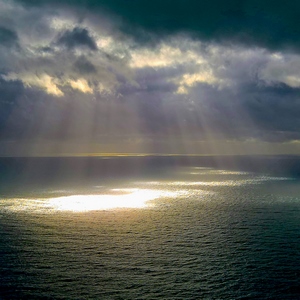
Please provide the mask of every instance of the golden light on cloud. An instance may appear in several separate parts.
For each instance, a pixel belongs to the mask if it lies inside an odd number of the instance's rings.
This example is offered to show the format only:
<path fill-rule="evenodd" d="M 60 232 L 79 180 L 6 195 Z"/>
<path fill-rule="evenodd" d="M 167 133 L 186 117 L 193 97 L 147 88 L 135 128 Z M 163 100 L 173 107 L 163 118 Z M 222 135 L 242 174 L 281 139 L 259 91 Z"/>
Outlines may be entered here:
<path fill-rule="evenodd" d="M 153 50 L 145 49 L 136 51 L 132 53 L 131 58 L 130 66 L 133 68 L 142 68 L 146 67 L 161 68 L 184 63 L 193 62 L 193 64 L 201 64 L 205 62 L 202 56 L 190 50 L 188 51 L 182 51 L 180 48 L 166 45 L 164 44 L 157 50 Z"/>
<path fill-rule="evenodd" d="M 214 76 L 212 70 L 206 70 L 204 71 L 192 74 L 185 74 L 179 79 L 174 80 L 179 86 L 177 92 L 179 94 L 187 94 L 188 92 L 188 88 L 192 87 L 198 83 L 206 83 L 210 85 L 216 85 L 214 84 L 220 85 L 224 85 L 225 81 Z"/>
<path fill-rule="evenodd" d="M 69 15 L 68 18 L 66 16 L 62 16 L 64 17 L 58 15 L 53 18 L 49 18 L 48 20 L 50 28 L 52 28 L 58 31 L 61 30 L 71 29 L 74 28 L 74 23 L 77 21 L 73 18 L 69 18 L 71 17 Z"/>
<path fill-rule="evenodd" d="M 7 80 L 21 80 L 25 84 L 24 85 L 29 87 L 34 86 L 42 89 L 46 91 L 46 93 L 59 97 L 64 95 L 64 93 L 58 88 L 59 80 L 52 77 L 45 73 L 40 75 L 26 74 L 21 74 L 11 73 L 3 77 Z"/>
<path fill-rule="evenodd" d="M 285 82 L 286 83 L 290 86 L 294 88 L 296 88 L 300 87 L 300 76 L 287 76 Z"/>
<path fill-rule="evenodd" d="M 81 79 L 75 80 L 69 80 L 69 83 L 73 89 L 76 89 L 84 93 L 93 93 L 93 89 L 89 86 L 88 81 L 82 78 Z"/>
<path fill-rule="evenodd" d="M 46 92 L 55 96 L 63 96 L 63 92 L 59 89 L 55 83 L 55 79 L 46 74 L 45 73 L 44 75 L 37 79 L 36 81 L 37 85 L 40 85 L 40 87 L 45 88 Z"/>
<path fill-rule="evenodd" d="M 113 38 L 108 36 L 101 36 L 101 38 L 99 38 L 96 42 L 98 48 L 104 48 L 109 49 L 113 43 Z"/>

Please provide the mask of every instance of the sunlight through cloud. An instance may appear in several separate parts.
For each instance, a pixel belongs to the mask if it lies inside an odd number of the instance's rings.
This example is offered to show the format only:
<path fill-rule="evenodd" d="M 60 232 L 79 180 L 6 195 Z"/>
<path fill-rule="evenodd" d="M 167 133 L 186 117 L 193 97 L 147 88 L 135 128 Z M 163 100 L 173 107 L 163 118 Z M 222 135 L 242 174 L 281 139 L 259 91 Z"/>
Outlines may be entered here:
<path fill-rule="evenodd" d="M 93 93 L 93 89 L 89 86 L 88 81 L 82 78 L 81 79 L 75 80 L 70 80 L 69 82 L 72 88 L 75 89 L 76 89 L 84 93 Z"/>

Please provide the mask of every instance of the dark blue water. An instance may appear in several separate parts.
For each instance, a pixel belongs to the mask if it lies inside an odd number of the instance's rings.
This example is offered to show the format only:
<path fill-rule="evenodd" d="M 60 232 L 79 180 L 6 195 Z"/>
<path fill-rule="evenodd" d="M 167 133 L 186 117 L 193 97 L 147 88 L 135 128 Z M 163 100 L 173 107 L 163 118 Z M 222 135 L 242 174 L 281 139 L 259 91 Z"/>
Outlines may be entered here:
<path fill-rule="evenodd" d="M 2 160 L 2 177 L 0 211 L 0 299 L 300 299 L 300 182 L 297 178 L 297 160 L 293 157 L 294 163 L 286 158 L 274 158 L 270 161 L 262 158 L 224 161 L 207 159 L 133 158 L 105 159 L 54 159 Z"/>

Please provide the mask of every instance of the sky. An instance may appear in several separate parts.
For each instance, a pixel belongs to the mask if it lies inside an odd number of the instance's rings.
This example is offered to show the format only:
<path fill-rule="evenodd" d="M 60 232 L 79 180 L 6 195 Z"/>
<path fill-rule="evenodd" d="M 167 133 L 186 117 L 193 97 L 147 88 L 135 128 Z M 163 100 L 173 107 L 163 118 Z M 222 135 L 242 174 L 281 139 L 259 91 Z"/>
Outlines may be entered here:
<path fill-rule="evenodd" d="M 212 1 L 190 0 L 59 0 L 35 0 L 22 1 L 0 0 L 0 155 L 60 155 L 108 153 L 217 154 L 300 154 L 300 2 L 296 0 L 284 1 L 216 0 Z"/>

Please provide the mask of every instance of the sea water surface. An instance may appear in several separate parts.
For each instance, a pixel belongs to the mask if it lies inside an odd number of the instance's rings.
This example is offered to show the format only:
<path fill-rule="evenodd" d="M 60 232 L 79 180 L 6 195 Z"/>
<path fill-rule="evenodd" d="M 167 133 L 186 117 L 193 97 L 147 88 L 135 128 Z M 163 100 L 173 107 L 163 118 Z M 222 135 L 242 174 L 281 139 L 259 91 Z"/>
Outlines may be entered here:
<path fill-rule="evenodd" d="M 253 167 L 254 161 L 258 162 L 255 166 L 262 166 L 261 160 L 245 160 L 237 164 L 201 159 L 181 160 L 177 158 L 139 158 L 71 158 L 38 158 L 29 160 L 1 159 L 0 242 L 0 299 L 300 299 L 300 182 L 295 172 L 288 172 L 292 163 L 281 163 L 284 158 L 275 158 L 262 168 Z M 281 166 L 274 171 L 274 165 Z M 278 169 L 286 172 L 274 172 Z"/>

